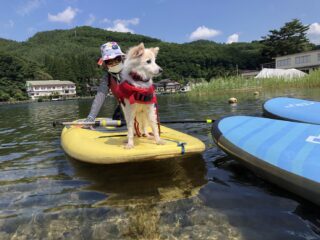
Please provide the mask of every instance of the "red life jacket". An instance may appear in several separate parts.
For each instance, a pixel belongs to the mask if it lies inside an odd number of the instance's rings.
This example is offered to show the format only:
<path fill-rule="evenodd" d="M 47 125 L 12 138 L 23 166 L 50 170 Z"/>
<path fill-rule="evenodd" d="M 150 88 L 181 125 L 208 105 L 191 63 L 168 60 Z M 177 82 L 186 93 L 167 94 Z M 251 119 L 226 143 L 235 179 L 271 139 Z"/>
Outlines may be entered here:
<path fill-rule="evenodd" d="M 130 104 L 138 103 L 143 104 L 150 104 L 157 103 L 157 97 L 156 99 L 155 89 L 153 85 L 148 88 L 143 88 L 137 87 L 133 85 L 126 81 L 124 81 L 120 83 L 116 82 L 118 81 L 111 76 L 110 75 L 109 82 L 109 87 L 111 90 L 114 96 L 122 103 L 125 98 L 129 99 Z"/>
<path fill-rule="evenodd" d="M 126 81 L 123 81 L 123 82 L 119 84 L 118 91 L 119 97 L 122 101 L 125 98 L 129 99 L 130 104 L 138 103 L 143 104 L 152 104 L 157 103 L 157 101 L 154 86 L 150 86 L 149 88 L 143 88 L 137 87 L 133 85 Z"/>
<path fill-rule="evenodd" d="M 154 103 L 156 107 L 155 108 L 155 109 L 157 117 L 159 136 L 161 132 L 160 127 L 160 121 L 158 111 L 157 100 L 154 87 L 153 85 L 147 89 L 143 88 L 139 88 L 132 85 L 126 81 L 124 81 L 120 83 L 111 75 L 109 75 L 109 87 L 111 91 L 115 97 L 118 101 L 124 104 L 124 98 L 128 98 L 130 103 L 131 104 L 135 103 L 150 104 Z M 141 137 L 141 134 L 139 130 L 139 123 L 138 123 L 135 118 L 135 122 L 134 126 L 137 137 Z"/>

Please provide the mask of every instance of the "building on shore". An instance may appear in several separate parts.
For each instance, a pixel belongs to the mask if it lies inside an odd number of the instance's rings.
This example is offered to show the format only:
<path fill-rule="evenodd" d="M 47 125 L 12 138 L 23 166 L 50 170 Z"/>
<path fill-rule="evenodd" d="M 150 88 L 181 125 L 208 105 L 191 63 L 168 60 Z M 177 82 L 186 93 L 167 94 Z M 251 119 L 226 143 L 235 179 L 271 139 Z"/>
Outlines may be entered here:
<path fill-rule="evenodd" d="M 275 71 L 278 69 L 287 70 L 292 69 L 296 69 L 302 71 L 306 73 L 309 73 L 317 69 L 320 69 L 320 49 L 316 50 L 304 52 L 293 54 L 276 57 L 274 58 L 274 62 L 265 63 L 261 65 L 261 70 L 266 69 L 268 69 L 268 71 L 272 69 Z M 242 77 L 249 78 L 257 76 L 260 72 L 261 71 L 253 70 L 242 70 L 241 75 Z"/>
<path fill-rule="evenodd" d="M 306 76 L 304 75 L 308 75 L 306 73 L 300 70 L 296 69 L 280 69 L 268 68 L 264 68 L 254 77 L 257 78 L 281 78 L 285 79 L 300 78 Z"/>
<path fill-rule="evenodd" d="M 75 97 L 76 95 L 76 88 L 75 83 L 71 82 L 72 81 L 51 80 L 39 80 L 37 81 L 27 81 L 26 84 L 27 92 L 28 96 L 32 99 L 37 99 L 40 97 L 47 97 L 54 96 L 55 98 L 59 97 L 60 98 L 66 98 Z"/>
<path fill-rule="evenodd" d="M 314 70 L 320 68 L 320 50 L 315 50 L 313 51 L 309 51 L 300 53 L 277 57 L 275 58 L 276 68 L 279 69 L 290 69 L 294 68 L 300 70 L 304 72 L 309 73 Z"/>
<path fill-rule="evenodd" d="M 181 88 L 181 84 L 175 81 L 168 79 L 163 79 L 158 82 L 154 83 L 155 88 L 157 93 L 172 93 L 179 92 L 180 88 Z"/>

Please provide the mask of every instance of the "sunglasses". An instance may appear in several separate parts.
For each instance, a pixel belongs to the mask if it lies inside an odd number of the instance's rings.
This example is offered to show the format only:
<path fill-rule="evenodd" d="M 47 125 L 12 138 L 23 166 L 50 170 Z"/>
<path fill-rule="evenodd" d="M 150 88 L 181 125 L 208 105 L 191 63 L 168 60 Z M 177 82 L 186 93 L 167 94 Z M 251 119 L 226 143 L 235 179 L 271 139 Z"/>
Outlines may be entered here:
<path fill-rule="evenodd" d="M 106 60 L 104 61 L 107 66 L 111 66 L 119 64 L 122 60 L 122 57 L 115 57 L 117 58 Z"/>

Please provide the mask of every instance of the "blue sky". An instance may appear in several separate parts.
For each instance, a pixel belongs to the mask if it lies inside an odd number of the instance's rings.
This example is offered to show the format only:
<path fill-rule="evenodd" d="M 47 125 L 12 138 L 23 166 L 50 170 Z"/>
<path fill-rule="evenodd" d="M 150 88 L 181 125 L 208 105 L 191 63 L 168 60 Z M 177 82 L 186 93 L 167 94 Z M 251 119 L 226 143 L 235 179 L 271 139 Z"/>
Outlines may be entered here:
<path fill-rule="evenodd" d="M 31 37 L 37 32 L 58 29 L 67 29 L 85 25 L 115 31 L 135 33 L 157 38 L 169 42 L 182 43 L 200 39 L 207 39 L 221 43 L 242 42 L 248 42 L 259 39 L 268 34 L 269 30 L 281 28 L 286 23 L 297 17 L 304 25 L 311 24 L 308 36 L 312 42 L 320 44 L 320 0 L 115 0 L 111 1 L 107 0 L 1 0 L 0 5 L 0 37 L 20 41 L 24 41 Z"/>

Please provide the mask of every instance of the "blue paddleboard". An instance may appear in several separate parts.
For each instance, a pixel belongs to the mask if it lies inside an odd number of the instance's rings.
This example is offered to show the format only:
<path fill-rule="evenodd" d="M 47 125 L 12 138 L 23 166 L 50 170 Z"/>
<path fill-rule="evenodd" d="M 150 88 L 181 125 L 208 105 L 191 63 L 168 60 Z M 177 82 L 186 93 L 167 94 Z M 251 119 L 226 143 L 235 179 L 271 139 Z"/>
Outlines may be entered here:
<path fill-rule="evenodd" d="M 232 116 L 219 119 L 213 124 L 212 133 L 215 142 L 227 153 L 239 160 L 247 166 L 263 177 L 277 185 L 313 202 L 320 205 L 320 126 L 311 124 L 293 122 L 264 118 L 244 116 Z"/>
<path fill-rule="evenodd" d="M 294 98 L 284 97 L 278 97 L 266 101 L 263 105 L 263 112 L 264 116 L 272 118 L 280 119 L 299 122 L 311 123 L 316 124 L 320 124 L 320 102 Z"/>

